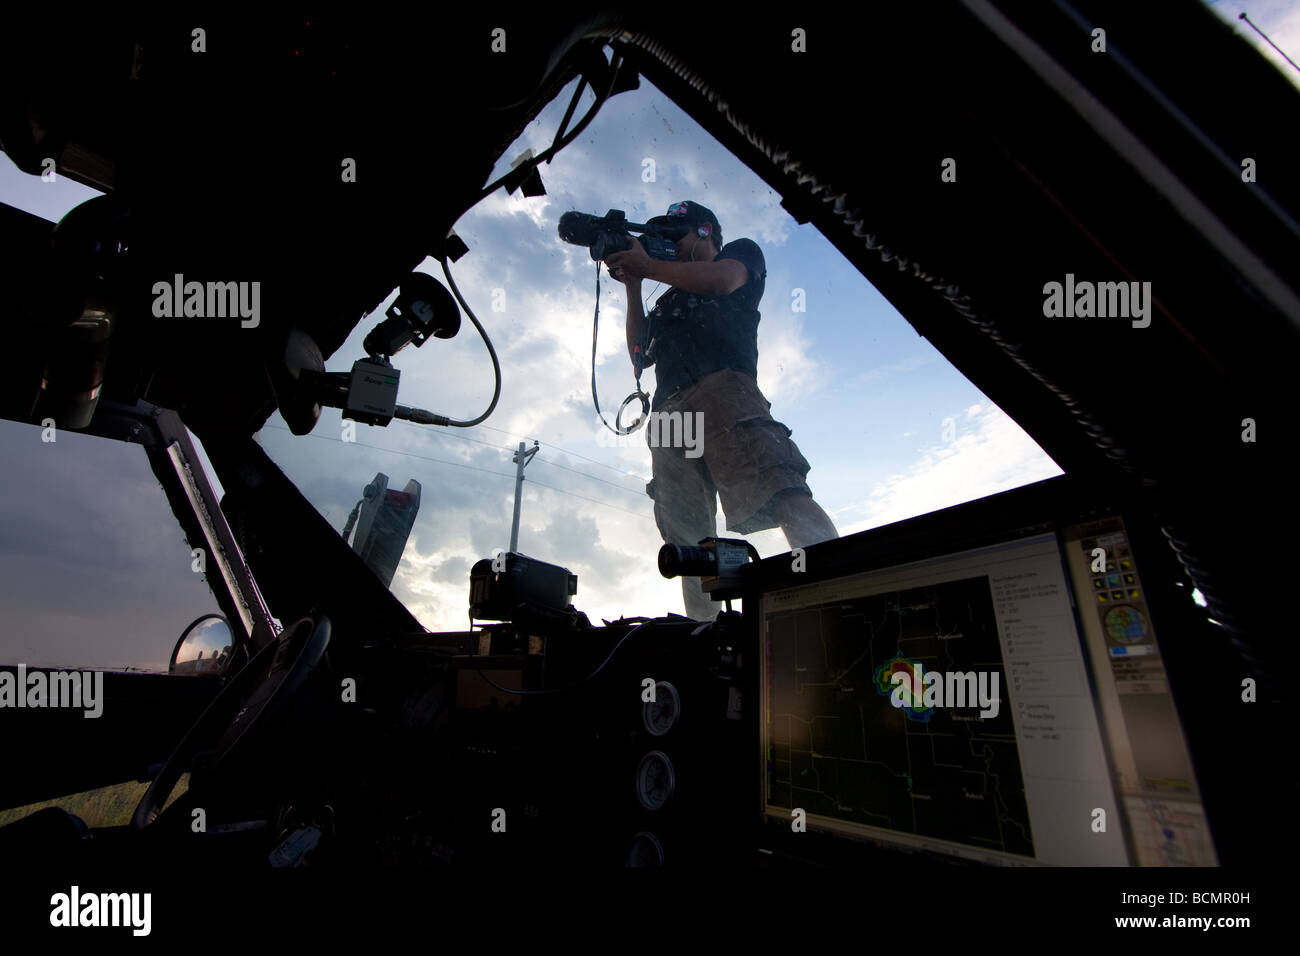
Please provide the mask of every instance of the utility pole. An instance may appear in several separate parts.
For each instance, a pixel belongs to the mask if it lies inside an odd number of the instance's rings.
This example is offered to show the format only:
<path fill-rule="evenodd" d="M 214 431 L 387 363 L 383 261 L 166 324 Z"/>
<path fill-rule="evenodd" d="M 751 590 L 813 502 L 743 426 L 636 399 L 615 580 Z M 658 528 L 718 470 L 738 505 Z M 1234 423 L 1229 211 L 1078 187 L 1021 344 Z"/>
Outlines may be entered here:
<path fill-rule="evenodd" d="M 510 553 L 516 553 L 517 547 L 521 505 L 521 496 L 524 468 L 527 463 L 539 450 L 537 441 L 535 439 L 533 448 L 525 451 L 525 443 L 521 441 L 513 460 L 517 465 L 512 529 L 509 549 Z"/>

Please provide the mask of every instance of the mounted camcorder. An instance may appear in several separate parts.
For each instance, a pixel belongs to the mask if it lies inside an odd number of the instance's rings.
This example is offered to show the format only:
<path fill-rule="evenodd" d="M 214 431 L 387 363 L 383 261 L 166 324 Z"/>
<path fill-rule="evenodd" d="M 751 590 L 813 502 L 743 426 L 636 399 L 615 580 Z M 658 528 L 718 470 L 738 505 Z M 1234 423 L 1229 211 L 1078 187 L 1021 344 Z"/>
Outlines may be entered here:
<path fill-rule="evenodd" d="M 593 261 L 601 261 L 611 254 L 630 249 L 633 239 L 629 233 L 636 232 L 642 234 L 636 237 L 650 257 L 664 261 L 677 261 L 676 242 L 689 233 L 691 227 L 685 224 L 668 226 L 651 226 L 647 224 L 628 222 L 623 211 L 610 209 L 603 217 L 572 211 L 561 215 L 558 229 L 560 238 L 568 243 L 588 247 Z"/>
<path fill-rule="evenodd" d="M 658 557 L 658 566 L 662 576 L 669 579 L 681 576 L 700 576 L 702 589 L 710 595 L 711 599 L 727 601 L 730 610 L 730 600 L 742 596 L 744 583 L 740 573 L 741 568 L 752 561 L 756 563 L 762 559 L 753 545 L 743 538 L 721 538 L 711 537 L 700 541 L 699 546 L 662 545 Z"/>

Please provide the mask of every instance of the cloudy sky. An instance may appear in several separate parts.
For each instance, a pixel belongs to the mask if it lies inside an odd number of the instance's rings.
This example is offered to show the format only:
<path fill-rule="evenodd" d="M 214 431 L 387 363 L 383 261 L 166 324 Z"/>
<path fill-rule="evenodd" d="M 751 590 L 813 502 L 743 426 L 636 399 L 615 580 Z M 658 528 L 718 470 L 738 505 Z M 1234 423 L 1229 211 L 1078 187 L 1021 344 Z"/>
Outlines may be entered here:
<path fill-rule="evenodd" d="M 691 198 L 715 210 L 728 240 L 749 236 L 765 252 L 768 276 L 759 331 L 759 384 L 811 465 L 809 486 L 844 535 L 1056 476 L 1060 470 L 1019 427 L 952 368 L 811 226 L 799 226 L 781 209 L 776 195 L 666 98 L 643 80 L 641 89 L 612 99 L 582 137 L 541 170 L 548 195 L 530 199 L 497 191 L 455 226 L 472 251 L 452 267 L 457 282 L 492 338 L 502 362 L 503 396 L 489 423 L 469 429 L 440 429 L 395 421 L 387 428 L 357 426 L 355 443 L 343 443 L 339 412 L 327 409 L 312 435 L 294 438 L 274 415 L 258 438 L 336 530 L 378 471 L 398 490 L 412 477 L 424 487 L 422 509 L 391 587 L 424 624 L 437 631 L 466 626 L 469 567 L 509 545 L 514 482 L 511 453 L 520 441 L 541 443 L 525 475 L 519 551 L 578 573 L 577 606 L 595 619 L 683 610 L 679 585 L 658 576 L 655 560 L 661 542 L 644 489 L 651 467 L 643 433 L 617 440 L 595 417 L 589 386 L 595 268 L 586 250 L 561 243 L 555 229 L 562 212 L 622 209 L 636 222 L 663 213 L 672 202 Z M 189 569 L 179 529 L 134 530 L 167 507 L 139 449 L 98 449 L 98 440 L 76 435 L 80 465 L 59 464 L 52 454 L 31 454 L 5 476 L 0 504 L 7 632 L 0 637 L 0 661 L 88 666 L 158 665 L 185 624 L 215 604 Z M 492 363 L 467 320 L 456 339 L 404 350 L 394 360 L 402 375 L 399 401 L 461 419 L 478 416 L 492 396 Z M 623 337 L 624 288 L 603 276 L 597 376 L 602 406 L 610 416 L 634 385 Z M 1294 58 L 1300 47 L 1300 7 L 1287 1 L 1218 0 L 1213 9 L 1295 81 L 1297 75 L 1236 15 L 1243 10 Z M 0 158 L 0 200 L 54 220 L 94 193 L 65 180 L 45 185 Z M 501 159 L 493 178 L 526 149 L 548 147 L 572 89 L 550 105 Z M 347 370 L 390 301 L 385 301 L 327 363 L 331 371 Z M 45 484 L 61 473 L 62 500 L 88 502 L 85 511 L 31 506 L 27 489 Z M 788 549 L 779 529 L 750 536 L 764 556 Z M 0 442 L 31 442 L 38 429 L 0 422 Z M 94 502 L 115 509 L 116 518 L 92 518 Z M 647 307 L 666 289 L 645 283 Z M 803 290 L 806 312 L 793 311 L 794 290 Z M 654 160 L 655 181 L 643 180 L 646 159 Z M 431 261 L 420 267 L 441 279 L 441 269 Z M 39 519 L 59 524 L 45 535 Z"/>
<path fill-rule="evenodd" d="M 1211 9 L 1232 27 L 1234 31 L 1254 47 L 1296 86 L 1300 88 L 1300 72 L 1270 45 L 1246 22 L 1239 19 L 1242 12 L 1282 51 L 1295 63 L 1300 63 L 1300 4 L 1295 0 L 1207 0 Z"/>
<path fill-rule="evenodd" d="M 165 670 L 176 641 L 190 623 L 203 614 L 220 611 L 202 575 L 193 571 L 190 549 L 141 447 L 62 430 L 52 442 L 43 442 L 40 427 L 0 419 L 0 445 L 4 450 L 4 467 L 0 469 L 0 577 L 5 611 L 0 629 L 0 664 Z"/>
<path fill-rule="evenodd" d="M 488 425 L 469 429 L 436 429 L 395 422 L 386 429 L 359 427 L 355 444 L 341 442 L 339 413 L 327 411 L 311 437 L 293 438 L 276 418 L 260 434 L 265 448 L 338 528 L 365 485 L 381 470 L 398 489 L 412 476 L 423 484 L 423 506 L 392 588 L 433 629 L 464 626 L 470 565 L 508 546 L 513 499 L 512 447 L 537 440 L 541 449 L 525 471 L 519 551 L 578 573 L 577 606 L 594 618 L 682 611 L 680 585 L 660 578 L 655 565 L 660 539 L 644 489 L 651 467 L 644 432 L 621 441 L 598 422 L 591 399 L 590 372 L 595 267 L 585 249 L 561 243 L 555 229 L 562 212 L 622 209 L 633 222 L 661 214 L 676 200 L 696 199 L 718 214 L 727 241 L 748 236 L 763 248 L 769 270 L 759 330 L 759 384 L 812 466 L 809 485 L 844 535 L 1050 477 L 1061 472 L 1020 428 L 958 374 L 811 226 L 799 226 L 779 207 L 780 198 L 665 97 L 643 82 L 642 89 L 610 101 L 584 135 L 541 171 L 548 195 L 532 199 L 497 191 L 455 226 L 472 251 L 452 267 L 457 282 L 492 337 L 503 365 L 503 396 Z M 393 362 L 402 372 L 400 401 L 465 420 L 476 416 L 492 397 L 491 367 L 483 345 L 467 321 L 456 339 L 401 352 Z M 634 384 L 624 342 L 625 289 L 603 277 L 597 381 L 607 415 Z M 549 146 L 570 92 L 547 108 L 499 163 L 497 174 L 525 150 Z M 328 363 L 331 369 L 347 369 L 387 301 Z M 764 556 L 788 549 L 777 529 L 750 536 Z M 803 289 L 806 312 L 793 311 L 796 289 Z M 493 312 L 493 290 L 504 290 L 504 308 Z M 654 161 L 655 181 L 643 181 L 647 158 Z M 643 286 L 649 304 L 666 289 Z M 953 441 L 944 441 L 944 419 L 952 419 Z"/>

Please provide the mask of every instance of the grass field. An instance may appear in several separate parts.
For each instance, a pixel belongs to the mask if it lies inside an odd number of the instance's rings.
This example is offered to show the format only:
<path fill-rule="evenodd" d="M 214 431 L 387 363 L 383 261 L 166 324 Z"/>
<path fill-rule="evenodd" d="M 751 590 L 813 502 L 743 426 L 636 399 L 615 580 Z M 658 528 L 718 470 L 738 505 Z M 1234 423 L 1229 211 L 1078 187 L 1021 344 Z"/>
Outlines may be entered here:
<path fill-rule="evenodd" d="M 53 806 L 61 807 L 80 818 L 91 828 L 127 825 L 147 788 L 147 783 L 128 782 L 0 811 L 0 826 L 14 822 L 42 809 Z M 168 806 L 188 789 L 189 775 L 184 774 L 167 802 Z"/>

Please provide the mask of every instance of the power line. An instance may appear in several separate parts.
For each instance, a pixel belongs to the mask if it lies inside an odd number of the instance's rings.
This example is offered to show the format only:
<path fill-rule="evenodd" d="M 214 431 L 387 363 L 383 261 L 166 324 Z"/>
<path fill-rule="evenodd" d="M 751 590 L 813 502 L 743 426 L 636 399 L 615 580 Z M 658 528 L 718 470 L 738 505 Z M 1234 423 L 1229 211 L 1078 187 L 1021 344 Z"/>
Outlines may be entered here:
<path fill-rule="evenodd" d="M 553 448 L 574 458 L 579 459 L 612 471 L 624 477 L 633 478 L 640 482 L 647 482 L 646 476 L 624 471 L 615 467 L 570 450 L 534 435 L 525 435 L 512 432 L 482 423 L 476 426 L 486 429 L 517 439 L 538 442 L 541 446 Z M 434 432 L 437 434 L 472 442 L 501 450 L 498 446 L 457 433 L 449 432 Z M 566 469 L 598 481 L 603 480 L 574 469 Z M 651 291 L 651 295 L 661 287 L 661 282 Z M 552 462 L 545 462 L 556 467 L 565 467 Z M 613 485 L 625 491 L 632 490 L 618 485 Z M 643 312 L 651 311 L 645 309 L 643 304 Z"/>
<path fill-rule="evenodd" d="M 529 435 L 524 435 L 481 424 L 475 427 L 486 428 L 511 437 L 527 441 L 537 441 L 541 446 L 553 448 L 563 453 L 613 471 L 618 474 L 643 482 L 647 480 L 645 476 L 621 470 L 561 447 L 554 443 Z M 457 432 L 440 431 L 426 432 L 427 434 L 467 441 L 497 450 L 510 451 L 510 449 L 461 434 Z M 598 481 L 604 480 L 575 469 L 566 469 Z M 397 419 L 393 421 L 415 428 L 414 424 Z M 543 462 L 556 467 L 567 468 L 552 462 Z M 619 485 L 612 485 L 623 490 L 632 490 Z"/>
<path fill-rule="evenodd" d="M 483 424 L 476 427 L 489 429 L 511 437 L 528 441 L 537 440 L 543 447 L 550 447 L 576 458 L 580 459 L 610 470 L 621 475 L 642 481 L 646 480 L 645 476 L 623 471 L 615 467 L 561 447 L 552 442 L 545 441 L 535 436 L 515 433 Z"/>
<path fill-rule="evenodd" d="M 536 462 L 539 464 L 548 464 L 553 468 L 563 468 L 564 471 L 570 471 L 592 481 L 599 481 L 599 483 L 618 489 L 629 494 L 638 494 L 638 496 L 643 496 L 643 490 L 613 483 L 615 481 L 609 481 L 583 471 L 577 470 L 577 468 L 570 468 L 565 464 L 561 464 L 557 462 L 548 462 L 550 461 L 539 457 Z M 511 449 L 504 449 L 499 445 L 494 445 L 489 441 L 482 441 L 457 432 L 424 432 L 439 438 L 457 438 L 461 441 L 471 441 L 475 445 L 479 445 L 500 451 L 511 451 Z M 557 445 L 550 445 L 548 442 L 537 440 L 539 445 L 546 447 L 551 447 L 557 451 L 563 451 L 564 454 L 574 454 L 570 451 L 566 451 Z M 627 475 L 641 481 L 645 480 L 642 476 L 638 475 Z M 518 438 L 524 438 L 524 442 L 529 440 L 523 436 L 514 436 Z M 599 462 L 590 462 L 594 464 L 599 464 Z M 626 472 L 619 472 L 621 476 Z M 500 429 L 494 429 L 494 431 L 500 431 Z M 504 434 L 510 434 L 510 432 L 504 432 Z"/>
<path fill-rule="evenodd" d="M 461 463 L 360 442 L 352 441 L 345 444 L 353 444 L 391 454 L 477 471 L 512 480 L 515 476 Z M 535 481 L 531 481 L 534 485 L 644 519 L 653 520 L 652 516 L 613 505 L 606 502 Z M 304 436 L 321 440 L 343 443 L 340 439 L 335 439 L 322 435 L 309 434 Z M 267 425 L 263 428 L 291 433 L 289 429 L 278 426 Z"/>
<path fill-rule="evenodd" d="M 595 503 L 647 520 L 654 520 L 652 516 L 643 513 L 635 512 L 594 499 L 574 493 L 565 491 L 530 479 L 532 484 L 547 489 Z"/>
<path fill-rule="evenodd" d="M 513 479 L 514 476 L 496 472 L 487 469 L 458 462 L 449 461 L 412 453 L 356 441 L 344 442 L 339 439 L 333 439 L 327 436 L 312 434 L 304 436 L 296 436 L 336 442 L 343 444 L 352 444 L 392 454 L 424 460 L 473 470 L 505 478 Z M 266 424 L 263 428 L 291 433 L 289 429 Z"/>
<path fill-rule="evenodd" d="M 622 491 L 641 497 L 645 497 L 645 492 L 641 490 L 629 488 L 567 466 L 554 462 L 543 459 L 538 459 L 538 464 L 543 464 L 562 469 L 595 481 L 603 483 Z"/>
<path fill-rule="evenodd" d="M 1284 52 L 1273 43 L 1270 38 L 1266 35 L 1250 20 L 1244 11 L 1239 15 L 1239 19 L 1243 20 L 1249 24 L 1256 32 L 1294 68 L 1300 71 L 1300 67 Z"/>
<path fill-rule="evenodd" d="M 484 441 L 456 432 L 442 430 L 434 431 L 429 431 L 426 426 L 418 426 L 421 433 L 426 435 L 430 434 L 439 437 L 452 438 L 477 444 L 498 450 L 510 450 L 496 444 Z M 398 422 L 413 429 L 417 428 L 416 424 L 398 419 L 394 419 L 393 422 Z"/>

